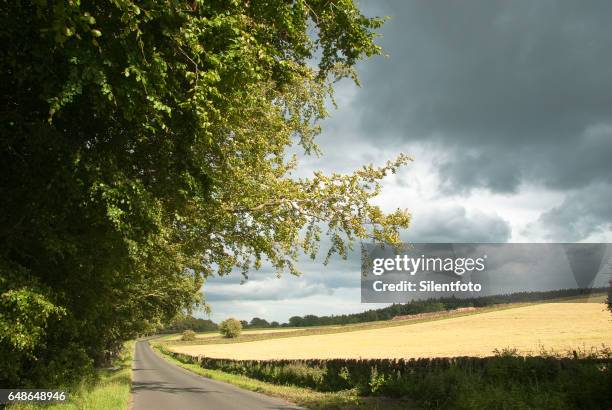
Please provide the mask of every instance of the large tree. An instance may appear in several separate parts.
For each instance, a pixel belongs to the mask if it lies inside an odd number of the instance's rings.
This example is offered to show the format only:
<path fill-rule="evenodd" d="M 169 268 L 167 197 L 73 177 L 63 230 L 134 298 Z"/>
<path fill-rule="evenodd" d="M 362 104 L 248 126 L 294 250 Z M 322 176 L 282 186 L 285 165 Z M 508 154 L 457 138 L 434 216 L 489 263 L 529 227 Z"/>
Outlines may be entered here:
<path fill-rule="evenodd" d="M 335 80 L 348 76 L 357 81 L 353 67 L 359 59 L 380 53 L 373 39 L 382 19 L 365 17 L 351 0 L 242 1 L 116 0 L 2 0 L 0 15 L 1 112 L 0 183 L 0 376 L 1 385 L 38 387 L 68 381 L 116 353 L 122 341 L 148 330 L 201 303 L 200 290 L 207 275 L 257 269 L 266 261 L 281 272 L 298 273 L 294 263 L 301 252 L 315 256 L 322 233 L 331 237 L 329 253 L 345 254 L 355 237 L 397 243 L 399 229 L 408 225 L 409 217 L 403 209 L 388 215 L 368 202 L 380 191 L 379 180 L 409 160 L 404 155 L 380 167 L 366 166 L 349 175 L 315 173 L 309 180 L 291 176 L 298 162 L 286 150 L 296 144 L 307 154 L 319 154 L 314 140 Z"/>

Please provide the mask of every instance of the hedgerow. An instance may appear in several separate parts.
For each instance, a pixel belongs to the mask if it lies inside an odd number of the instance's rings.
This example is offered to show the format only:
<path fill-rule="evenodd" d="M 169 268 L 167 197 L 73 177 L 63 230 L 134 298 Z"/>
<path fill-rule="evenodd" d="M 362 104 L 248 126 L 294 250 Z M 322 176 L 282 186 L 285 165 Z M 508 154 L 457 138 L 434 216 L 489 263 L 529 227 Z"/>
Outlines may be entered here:
<path fill-rule="evenodd" d="M 205 368 L 241 375 L 276 384 L 306 387 L 320 391 L 337 391 L 355 389 L 363 396 L 376 395 L 395 397 L 409 397 L 425 408 L 611 408 L 612 402 L 609 389 L 612 384 L 610 369 L 611 356 L 607 349 L 591 354 L 562 357 L 557 355 L 521 356 L 511 351 L 502 351 L 491 357 L 471 357 L 400 359 L 320 359 L 298 360 L 237 360 L 196 357 L 168 351 L 163 348 L 164 352 L 185 363 L 196 363 Z"/>

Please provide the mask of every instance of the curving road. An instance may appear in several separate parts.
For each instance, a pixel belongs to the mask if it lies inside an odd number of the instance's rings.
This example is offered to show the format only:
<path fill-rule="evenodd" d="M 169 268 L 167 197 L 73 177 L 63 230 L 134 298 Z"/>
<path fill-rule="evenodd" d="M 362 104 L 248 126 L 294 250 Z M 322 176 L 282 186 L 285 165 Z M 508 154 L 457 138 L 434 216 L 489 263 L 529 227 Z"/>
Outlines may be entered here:
<path fill-rule="evenodd" d="M 241 389 L 229 384 L 205 378 L 174 365 L 161 358 L 152 350 L 147 341 L 140 341 L 136 343 L 133 367 L 132 406 L 133 410 L 176 410 L 205 409 L 217 410 L 302 409 L 283 400 L 266 396 L 261 394 Z"/>

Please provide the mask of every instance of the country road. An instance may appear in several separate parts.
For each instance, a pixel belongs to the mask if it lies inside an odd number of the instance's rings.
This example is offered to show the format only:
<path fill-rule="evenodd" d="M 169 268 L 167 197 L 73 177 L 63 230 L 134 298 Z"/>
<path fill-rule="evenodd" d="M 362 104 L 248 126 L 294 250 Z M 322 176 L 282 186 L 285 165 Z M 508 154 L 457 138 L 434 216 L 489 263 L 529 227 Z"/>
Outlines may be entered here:
<path fill-rule="evenodd" d="M 147 341 L 140 341 L 136 343 L 133 367 L 132 406 L 133 410 L 172 410 L 209 409 L 213 410 L 274 409 L 301 409 L 286 401 L 261 394 L 241 389 L 229 384 L 205 378 L 174 365 L 161 358 L 152 350 Z"/>

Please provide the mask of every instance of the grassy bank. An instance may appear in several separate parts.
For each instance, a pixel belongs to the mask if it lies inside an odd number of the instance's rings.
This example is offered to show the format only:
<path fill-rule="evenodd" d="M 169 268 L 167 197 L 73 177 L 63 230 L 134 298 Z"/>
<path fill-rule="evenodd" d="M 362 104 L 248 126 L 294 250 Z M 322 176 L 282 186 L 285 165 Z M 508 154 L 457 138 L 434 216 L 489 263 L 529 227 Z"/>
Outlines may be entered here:
<path fill-rule="evenodd" d="M 280 398 L 310 409 L 386 409 L 390 410 L 411 408 L 410 402 L 406 399 L 404 400 L 379 397 L 360 397 L 356 389 L 333 392 L 319 392 L 311 389 L 288 385 L 280 385 L 269 383 L 245 376 L 221 371 L 203 368 L 197 364 L 179 360 L 168 354 L 161 345 L 153 345 L 154 349 L 166 360 L 181 367 L 208 378 L 232 384 L 240 388 Z"/>
<path fill-rule="evenodd" d="M 65 389 L 68 393 L 69 400 L 65 403 L 56 403 L 48 405 L 40 404 L 26 404 L 10 405 L 8 409 L 21 410 L 31 409 L 66 410 L 89 410 L 128 409 L 131 392 L 132 366 L 134 347 L 134 340 L 125 344 L 122 354 L 113 364 L 114 368 L 97 370 L 95 376 L 76 385 Z"/>

